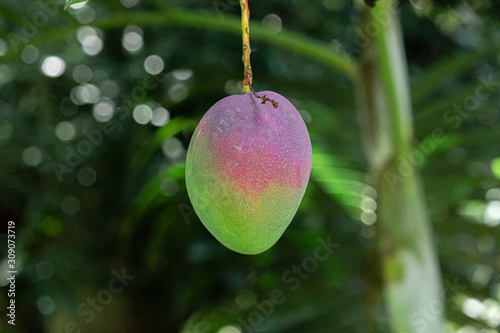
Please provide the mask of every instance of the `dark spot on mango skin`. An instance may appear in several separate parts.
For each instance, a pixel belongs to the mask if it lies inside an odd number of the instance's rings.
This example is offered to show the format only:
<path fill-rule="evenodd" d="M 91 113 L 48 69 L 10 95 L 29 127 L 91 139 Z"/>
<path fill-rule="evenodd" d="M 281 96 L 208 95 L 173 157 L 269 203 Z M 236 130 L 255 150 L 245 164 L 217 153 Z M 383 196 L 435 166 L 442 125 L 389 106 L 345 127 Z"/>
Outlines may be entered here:
<path fill-rule="evenodd" d="M 254 93 L 254 96 L 260 99 L 262 99 L 262 103 L 260 104 L 264 104 L 269 101 L 273 106 L 275 109 L 278 108 L 278 103 L 275 101 L 271 99 L 267 98 L 267 95 L 261 96 L 258 95 Z"/>

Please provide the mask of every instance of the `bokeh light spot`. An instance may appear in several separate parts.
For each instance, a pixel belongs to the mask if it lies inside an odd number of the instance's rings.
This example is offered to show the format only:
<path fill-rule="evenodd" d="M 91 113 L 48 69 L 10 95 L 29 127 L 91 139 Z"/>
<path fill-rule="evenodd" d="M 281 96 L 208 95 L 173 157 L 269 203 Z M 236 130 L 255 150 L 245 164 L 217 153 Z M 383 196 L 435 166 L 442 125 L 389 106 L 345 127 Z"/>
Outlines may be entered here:
<path fill-rule="evenodd" d="M 178 191 L 179 189 L 179 185 L 177 181 L 171 178 L 166 178 L 161 182 L 160 187 L 161 193 L 166 196 L 171 196 L 175 195 Z"/>
<path fill-rule="evenodd" d="M 113 116 L 114 112 L 114 105 L 112 101 L 108 98 L 104 97 L 106 98 L 101 98 L 95 105 L 94 103 L 93 111 L 93 115 L 96 120 L 100 122 L 106 122 L 110 120 Z"/>
<path fill-rule="evenodd" d="M 138 51 L 142 48 L 143 44 L 142 36 L 135 32 L 130 32 L 126 34 L 125 34 L 123 38 L 123 47 L 128 51 L 132 53 L 134 53 Z"/>
<path fill-rule="evenodd" d="M 262 22 L 262 26 L 270 30 L 275 33 L 281 32 L 282 28 L 282 21 L 281 19 L 278 15 L 274 14 L 268 14 L 263 18 Z"/>
<path fill-rule="evenodd" d="M 92 22 L 95 18 L 96 14 L 95 10 L 90 6 L 86 6 L 76 12 L 76 17 L 80 24 L 88 24 Z"/>
<path fill-rule="evenodd" d="M 83 40 L 82 45 L 82 49 L 85 54 L 92 56 L 99 54 L 102 51 L 103 47 L 103 42 L 101 38 L 97 36 L 88 36 Z"/>
<path fill-rule="evenodd" d="M 164 62 L 159 56 L 155 55 L 151 55 L 145 59 L 144 66 L 146 72 L 152 75 L 156 75 L 162 72 L 164 68 Z"/>
<path fill-rule="evenodd" d="M 41 224 L 41 229 L 43 233 L 49 236 L 55 236 L 59 235 L 63 228 L 62 222 L 58 219 L 53 217 L 47 216 L 49 217 L 45 217 Z"/>
<path fill-rule="evenodd" d="M 74 69 L 72 74 L 75 81 L 81 84 L 87 83 L 92 77 L 92 71 L 88 66 L 84 65 L 79 65 L 74 68 Z"/>
<path fill-rule="evenodd" d="M 498 188 L 492 188 L 488 190 L 485 195 L 486 200 L 491 201 L 495 200 L 499 200 L 500 202 L 500 189 Z"/>
<path fill-rule="evenodd" d="M 125 28 L 124 33 L 122 40 L 122 45 L 126 51 L 133 54 L 138 53 L 144 45 L 142 34 L 142 29 L 137 26 L 132 25 Z"/>
<path fill-rule="evenodd" d="M 225 326 L 220 329 L 219 329 L 217 333 L 241 333 L 242 331 L 238 328 L 234 326 Z"/>
<path fill-rule="evenodd" d="M 91 36 L 97 36 L 97 31 L 93 28 L 89 26 L 81 26 L 76 32 L 76 36 L 78 41 L 79 41 L 82 45 L 86 37 Z"/>
<path fill-rule="evenodd" d="M 169 88 L 168 92 L 168 96 L 171 101 L 175 103 L 178 103 L 186 99 L 189 93 L 189 90 L 185 84 L 181 83 L 176 83 Z"/>
<path fill-rule="evenodd" d="M 90 187 L 91 186 L 95 183 L 97 176 L 97 175 L 94 169 L 89 167 L 84 167 L 79 170 L 77 174 L 77 178 L 79 182 L 82 186 Z"/>
<path fill-rule="evenodd" d="M 78 40 L 81 44 L 82 50 L 85 54 L 92 56 L 99 54 L 103 48 L 103 41 L 99 35 L 97 30 L 89 26 L 83 26 L 78 29 L 76 34 Z M 98 32 L 103 34 L 100 31 Z"/>
<path fill-rule="evenodd" d="M 56 137 L 60 140 L 63 141 L 70 141 L 75 138 L 76 134 L 76 130 L 75 126 L 71 123 L 67 121 L 63 121 L 56 125 L 55 132 Z"/>
<path fill-rule="evenodd" d="M 163 142 L 162 146 L 162 150 L 166 156 L 172 159 L 176 159 L 182 156 L 185 152 L 182 142 L 178 139 L 174 137 L 167 140 Z"/>
<path fill-rule="evenodd" d="M 500 201 L 495 200 L 490 202 L 487 204 L 484 214 L 484 220 L 485 224 L 494 227 L 494 226 L 498 226 L 500 223 Z"/>
<path fill-rule="evenodd" d="M 84 84 L 76 87 L 72 89 L 71 96 L 72 101 L 76 104 L 80 105 L 85 104 L 90 104 L 94 103 L 99 99 L 100 95 L 100 90 L 95 85 L 89 84 Z"/>
<path fill-rule="evenodd" d="M 22 159 L 25 164 L 29 166 L 36 166 L 40 164 L 43 158 L 43 153 L 38 147 L 32 146 L 23 150 L 22 155 Z"/>
<path fill-rule="evenodd" d="M 64 73 L 66 66 L 66 64 L 64 60 L 59 57 L 55 56 L 48 56 L 50 57 L 46 57 L 42 63 L 41 68 L 43 74 L 49 77 L 54 77 L 52 78 L 58 77 Z"/>
<path fill-rule="evenodd" d="M 420 16 L 427 16 L 433 12 L 434 8 L 434 2 L 431 0 L 411 0 L 411 4 L 412 3 L 416 13 Z"/>
<path fill-rule="evenodd" d="M 443 34 L 450 34 L 457 30 L 459 28 L 460 24 L 459 18 L 457 13 L 453 10 L 449 10 L 447 13 L 443 13 L 436 16 L 434 20 L 434 22 L 439 29 L 440 29 Z"/>
<path fill-rule="evenodd" d="M 474 327 L 467 325 L 465 326 L 464 326 L 460 329 L 457 331 L 455 332 L 458 333 L 478 333 L 478 332 Z"/>
<path fill-rule="evenodd" d="M 187 69 L 182 68 L 174 70 L 172 72 L 173 77 L 177 80 L 182 81 L 183 81 L 187 80 L 192 77 L 193 73 L 194 72 L 190 69 Z"/>
<path fill-rule="evenodd" d="M 105 80 L 101 82 L 99 86 L 103 96 L 109 97 L 110 99 L 114 99 L 118 97 L 120 92 L 120 88 L 119 84 L 114 81 L 110 80 Z"/>
<path fill-rule="evenodd" d="M 129 8 L 130 8 L 138 4 L 139 2 L 139 0 L 120 0 L 121 3 L 124 7 Z"/>
<path fill-rule="evenodd" d="M 367 225 L 372 225 L 376 222 L 377 218 L 377 216 L 375 212 L 371 211 L 363 211 L 361 214 L 360 218 L 363 223 Z"/>
<path fill-rule="evenodd" d="M 159 127 L 165 125 L 169 122 L 170 118 L 170 114 L 168 110 L 162 107 L 158 107 L 153 110 L 152 121 L 151 119 L 152 124 Z"/>
<path fill-rule="evenodd" d="M 373 198 L 366 196 L 365 195 L 361 204 L 361 209 L 366 212 L 372 212 L 376 211 L 377 207 L 377 203 L 376 202 Z"/>
<path fill-rule="evenodd" d="M 153 113 L 150 107 L 146 105 L 139 105 L 134 108 L 133 115 L 133 117 L 136 122 L 140 124 L 146 124 L 150 121 L 151 121 Z"/>
<path fill-rule="evenodd" d="M 476 319 L 483 313 L 484 307 L 484 306 L 479 300 L 470 298 L 472 299 L 468 299 L 463 303 L 462 310 L 464 314 L 472 318 Z"/>
<path fill-rule="evenodd" d="M 361 229 L 361 236 L 365 238 L 366 239 L 371 239 L 375 237 L 376 235 L 376 228 L 372 225 L 363 225 L 363 227 Z"/>
<path fill-rule="evenodd" d="M 226 81 L 225 86 L 225 92 L 229 95 L 240 94 L 242 90 L 243 84 L 243 82 L 230 79 L 231 80 Z"/>
<path fill-rule="evenodd" d="M 55 310 L 55 304 L 51 297 L 47 296 L 42 296 L 37 300 L 36 304 L 40 312 L 44 315 L 51 315 Z"/>
<path fill-rule="evenodd" d="M 368 197 L 373 199 L 377 199 L 378 194 L 376 189 L 370 186 L 365 186 L 362 193 L 363 197 Z"/>
<path fill-rule="evenodd" d="M 26 45 L 28 46 L 24 47 L 22 52 L 21 53 L 21 60 L 26 63 L 28 64 L 32 64 L 38 59 L 39 53 L 39 49 L 32 45 Z"/>
<path fill-rule="evenodd" d="M 312 122 L 312 115 L 306 110 L 298 110 L 304 121 L 304 122 L 308 124 Z"/>
<path fill-rule="evenodd" d="M 255 303 L 257 299 L 257 295 L 252 291 L 248 289 L 242 289 L 237 293 L 235 298 L 235 302 L 239 308 L 244 309 L 250 308 Z"/>
<path fill-rule="evenodd" d="M 4 56 L 6 54 L 7 50 L 7 43 L 2 39 L 0 39 L 0 56 Z"/>
<path fill-rule="evenodd" d="M 6 65 L 0 65 L 0 84 L 5 84 L 11 81 L 14 77 L 15 76 L 10 66 Z"/>

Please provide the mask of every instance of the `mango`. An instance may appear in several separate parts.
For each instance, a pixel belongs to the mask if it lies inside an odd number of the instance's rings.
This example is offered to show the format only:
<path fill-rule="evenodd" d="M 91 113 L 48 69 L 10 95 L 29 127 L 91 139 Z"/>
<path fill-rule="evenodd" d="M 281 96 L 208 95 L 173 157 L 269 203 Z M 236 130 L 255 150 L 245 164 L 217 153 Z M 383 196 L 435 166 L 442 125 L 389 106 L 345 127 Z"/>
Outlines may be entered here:
<path fill-rule="evenodd" d="M 185 177 L 188 194 L 194 209 L 203 224 L 217 240 L 231 250 L 244 254 L 257 254 L 265 251 L 275 244 L 293 219 L 305 192 L 312 166 L 312 152 L 310 139 L 305 123 L 296 108 L 283 96 L 271 91 L 264 91 L 254 94 L 250 93 L 230 96 L 219 101 L 208 110 L 199 123 L 192 137 L 187 153 Z"/>

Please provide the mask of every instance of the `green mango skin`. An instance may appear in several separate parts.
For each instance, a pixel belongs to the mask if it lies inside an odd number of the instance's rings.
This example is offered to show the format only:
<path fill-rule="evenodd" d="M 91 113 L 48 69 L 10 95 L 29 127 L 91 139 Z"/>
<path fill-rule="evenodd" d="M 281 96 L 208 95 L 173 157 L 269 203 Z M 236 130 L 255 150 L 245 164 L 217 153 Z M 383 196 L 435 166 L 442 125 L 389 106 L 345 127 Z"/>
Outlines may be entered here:
<path fill-rule="evenodd" d="M 299 113 L 289 101 L 277 93 L 265 91 L 256 93 L 260 97 L 265 96 L 277 103 L 277 106 L 252 94 L 232 95 L 221 100 L 209 109 L 196 128 L 188 149 L 186 163 L 186 182 L 188 194 L 195 211 L 205 226 L 219 242 L 234 251 L 244 254 L 257 254 L 267 250 L 276 243 L 290 223 L 298 208 L 303 197 L 310 175 L 312 163 L 312 152 L 310 138 L 305 124 Z"/>

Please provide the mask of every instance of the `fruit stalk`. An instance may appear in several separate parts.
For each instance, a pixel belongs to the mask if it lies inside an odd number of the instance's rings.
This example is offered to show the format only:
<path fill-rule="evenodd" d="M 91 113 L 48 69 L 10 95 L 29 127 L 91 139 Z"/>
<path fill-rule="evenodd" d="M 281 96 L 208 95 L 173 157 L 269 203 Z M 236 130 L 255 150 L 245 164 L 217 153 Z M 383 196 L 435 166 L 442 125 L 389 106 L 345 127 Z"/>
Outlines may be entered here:
<path fill-rule="evenodd" d="M 253 93 L 252 83 L 252 79 L 253 75 L 250 62 L 250 56 L 251 52 L 250 43 L 250 34 L 249 22 L 250 14 L 248 4 L 248 0 L 240 0 L 241 12 L 241 25 L 243 45 L 243 55 L 242 59 L 244 66 L 244 76 L 242 93 Z"/>

